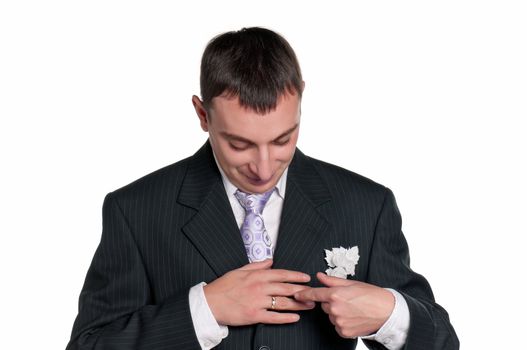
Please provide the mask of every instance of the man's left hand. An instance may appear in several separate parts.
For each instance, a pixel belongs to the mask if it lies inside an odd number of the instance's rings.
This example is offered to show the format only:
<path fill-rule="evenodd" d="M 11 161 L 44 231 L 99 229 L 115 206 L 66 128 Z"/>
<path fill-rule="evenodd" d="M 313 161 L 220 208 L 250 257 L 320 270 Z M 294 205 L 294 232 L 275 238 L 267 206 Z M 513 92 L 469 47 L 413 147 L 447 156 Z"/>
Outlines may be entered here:
<path fill-rule="evenodd" d="M 320 302 L 324 312 L 328 314 L 331 322 L 340 336 L 344 338 L 353 338 L 370 335 L 378 331 L 387 320 L 392 313 L 395 303 L 395 299 L 392 293 L 385 289 L 369 284 L 357 281 L 343 279 L 329 276 L 320 272 L 316 274 L 319 281 L 327 287 L 315 288 L 307 289 L 299 292 L 294 295 L 295 299 L 302 302 L 309 301 Z"/>

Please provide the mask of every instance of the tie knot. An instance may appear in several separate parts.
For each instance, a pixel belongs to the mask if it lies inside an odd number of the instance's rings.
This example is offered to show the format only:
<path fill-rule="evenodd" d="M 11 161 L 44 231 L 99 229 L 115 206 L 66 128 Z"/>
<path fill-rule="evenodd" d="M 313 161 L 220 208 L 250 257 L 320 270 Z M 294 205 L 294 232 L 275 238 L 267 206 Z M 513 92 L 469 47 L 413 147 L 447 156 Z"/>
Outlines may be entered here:
<path fill-rule="evenodd" d="M 274 188 L 262 194 L 251 194 L 243 192 L 239 190 L 235 191 L 235 196 L 246 211 L 247 212 L 254 212 L 261 215 L 266 204 L 274 190 Z"/>

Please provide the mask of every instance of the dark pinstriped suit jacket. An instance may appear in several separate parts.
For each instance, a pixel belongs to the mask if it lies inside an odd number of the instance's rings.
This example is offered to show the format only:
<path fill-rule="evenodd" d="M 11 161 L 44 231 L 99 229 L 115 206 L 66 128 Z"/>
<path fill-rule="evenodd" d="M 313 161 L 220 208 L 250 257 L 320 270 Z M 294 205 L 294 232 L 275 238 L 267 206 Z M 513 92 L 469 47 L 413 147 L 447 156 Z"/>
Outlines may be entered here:
<path fill-rule="evenodd" d="M 103 233 L 80 296 L 79 311 L 67 349 L 200 349 L 192 324 L 188 300 L 188 288 L 202 281 L 210 282 L 229 271 L 248 263 L 243 243 L 208 141 L 195 155 L 159 170 L 107 195 L 103 205 Z M 324 248 L 359 246 L 360 258 L 354 278 L 383 287 L 391 287 L 403 294 L 409 306 L 411 323 L 405 349 L 457 349 L 459 344 L 446 312 L 436 304 L 427 280 L 410 269 L 407 243 L 401 231 L 401 219 L 391 190 L 344 169 L 308 157 L 297 150 L 289 167 L 287 186 L 273 267 L 301 271 L 314 275 L 326 269 Z M 266 345 L 270 350 L 354 349 L 357 341 L 340 338 L 322 310 L 318 307 L 313 310 L 301 312 L 301 320 L 294 324 L 229 327 L 229 336 L 219 344 L 218 349 L 258 349 Z M 372 349 L 385 349 L 380 343 L 369 341 L 365 344 Z M 311 286 L 319 286 L 316 278 L 312 278 Z"/>

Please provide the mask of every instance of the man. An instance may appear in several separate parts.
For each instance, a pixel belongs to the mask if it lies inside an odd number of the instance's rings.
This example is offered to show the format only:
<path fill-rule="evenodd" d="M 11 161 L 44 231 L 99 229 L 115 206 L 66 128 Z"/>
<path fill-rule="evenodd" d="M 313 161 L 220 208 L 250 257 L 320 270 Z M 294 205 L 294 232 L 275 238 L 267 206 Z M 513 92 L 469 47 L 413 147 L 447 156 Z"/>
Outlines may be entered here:
<path fill-rule="evenodd" d="M 301 100 L 304 84 L 295 54 L 284 38 L 263 28 L 248 28 L 218 36 L 209 43 L 203 55 L 201 67 L 201 99 L 194 95 L 192 101 L 202 128 L 210 138 L 195 155 L 159 170 L 107 195 L 103 207 L 103 234 L 80 296 L 79 310 L 68 349 L 235 349 L 354 349 L 359 336 L 370 349 L 458 349 L 459 343 L 445 311 L 435 301 L 426 279 L 410 270 L 407 244 L 401 232 L 401 220 L 393 195 L 389 189 L 351 172 L 306 156 L 296 149 L 300 123 Z"/>

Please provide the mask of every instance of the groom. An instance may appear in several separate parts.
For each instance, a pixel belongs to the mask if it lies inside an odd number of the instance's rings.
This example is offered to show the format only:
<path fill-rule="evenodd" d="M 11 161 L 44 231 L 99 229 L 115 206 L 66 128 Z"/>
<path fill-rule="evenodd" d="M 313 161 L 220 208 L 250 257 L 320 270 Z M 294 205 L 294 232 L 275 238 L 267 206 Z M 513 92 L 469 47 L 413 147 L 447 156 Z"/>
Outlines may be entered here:
<path fill-rule="evenodd" d="M 408 248 L 401 230 L 401 219 L 393 194 L 389 189 L 355 173 L 309 157 L 296 148 L 300 125 L 301 101 L 304 84 L 295 54 L 285 39 L 272 31 L 260 28 L 245 28 L 215 37 L 204 50 L 201 66 L 201 98 L 193 96 L 192 101 L 202 129 L 208 133 L 208 141 L 193 156 L 161 169 L 107 195 L 103 205 L 103 233 L 80 296 L 79 310 L 68 349 L 291 349 L 354 349 L 359 336 L 370 349 L 459 349 L 459 343 L 445 310 L 435 303 L 430 286 L 424 278 L 410 269 Z"/>

